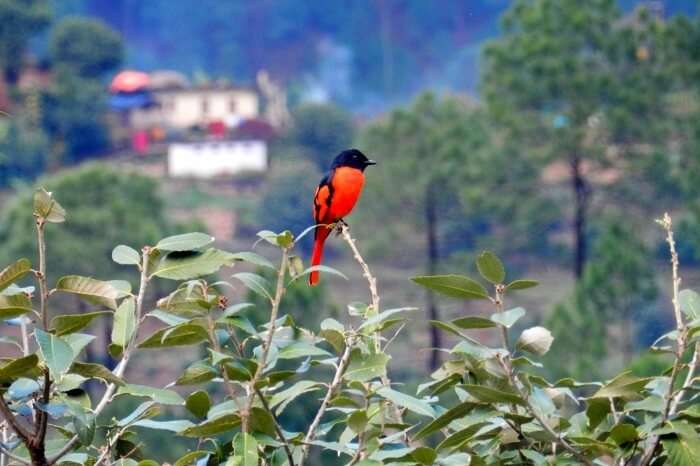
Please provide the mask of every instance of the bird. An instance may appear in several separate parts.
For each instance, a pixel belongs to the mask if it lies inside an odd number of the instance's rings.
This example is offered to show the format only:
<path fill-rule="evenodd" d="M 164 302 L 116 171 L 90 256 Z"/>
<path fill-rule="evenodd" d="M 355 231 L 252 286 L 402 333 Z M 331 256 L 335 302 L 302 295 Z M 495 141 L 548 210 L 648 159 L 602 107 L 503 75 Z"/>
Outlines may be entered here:
<path fill-rule="evenodd" d="M 327 238 L 335 225 L 352 212 L 361 194 L 364 183 L 364 171 L 368 166 L 375 165 L 375 161 L 369 159 L 360 150 L 352 148 L 341 152 L 334 158 L 329 170 L 321 180 L 314 194 L 313 207 L 313 217 L 316 227 L 314 231 L 314 245 L 312 254 L 311 265 L 316 266 L 321 264 L 324 245 Z M 313 270 L 309 277 L 309 284 L 313 286 L 319 283 L 320 274 L 318 270 Z"/>

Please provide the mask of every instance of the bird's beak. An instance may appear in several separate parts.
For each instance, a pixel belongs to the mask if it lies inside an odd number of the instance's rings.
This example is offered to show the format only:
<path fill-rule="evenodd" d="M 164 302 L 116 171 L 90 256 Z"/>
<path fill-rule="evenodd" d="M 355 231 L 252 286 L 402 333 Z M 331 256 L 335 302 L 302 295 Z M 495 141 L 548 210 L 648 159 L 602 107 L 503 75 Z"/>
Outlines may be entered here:
<path fill-rule="evenodd" d="M 372 160 L 367 160 L 365 163 L 365 165 L 369 166 L 372 165 L 376 165 L 377 163 L 376 161 Z"/>

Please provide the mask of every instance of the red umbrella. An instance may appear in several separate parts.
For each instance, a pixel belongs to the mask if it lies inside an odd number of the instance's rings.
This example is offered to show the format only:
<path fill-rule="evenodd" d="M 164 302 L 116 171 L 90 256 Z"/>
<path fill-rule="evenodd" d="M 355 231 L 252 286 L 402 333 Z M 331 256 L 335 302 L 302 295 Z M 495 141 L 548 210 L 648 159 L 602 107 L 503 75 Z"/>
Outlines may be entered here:
<path fill-rule="evenodd" d="M 113 79 L 110 85 L 110 90 L 112 93 L 123 92 L 133 92 L 141 90 L 148 86 L 150 79 L 148 74 L 143 72 L 131 70 L 126 70 L 117 74 Z"/>

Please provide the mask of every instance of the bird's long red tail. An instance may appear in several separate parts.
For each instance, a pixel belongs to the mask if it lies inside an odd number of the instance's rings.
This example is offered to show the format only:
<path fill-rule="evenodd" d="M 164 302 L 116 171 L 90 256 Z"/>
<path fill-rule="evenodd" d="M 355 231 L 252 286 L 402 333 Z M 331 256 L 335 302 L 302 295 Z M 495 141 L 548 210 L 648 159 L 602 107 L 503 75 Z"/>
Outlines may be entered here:
<path fill-rule="evenodd" d="M 317 228 L 312 256 L 311 265 L 313 266 L 320 265 L 322 260 L 324 244 L 331 230 L 326 227 L 322 226 Z M 309 284 L 312 286 L 318 284 L 320 277 L 320 271 L 314 271 L 310 273 Z"/>

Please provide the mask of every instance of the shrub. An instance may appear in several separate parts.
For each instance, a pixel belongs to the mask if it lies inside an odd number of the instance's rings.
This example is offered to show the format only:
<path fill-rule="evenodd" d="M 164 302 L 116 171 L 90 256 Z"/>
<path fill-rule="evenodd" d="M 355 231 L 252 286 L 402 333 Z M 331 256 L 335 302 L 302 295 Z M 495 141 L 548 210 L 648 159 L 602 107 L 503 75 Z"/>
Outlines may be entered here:
<path fill-rule="evenodd" d="M 492 252 L 481 253 L 476 263 L 482 282 L 460 275 L 414 277 L 414 282 L 455 299 L 488 301 L 495 311 L 489 316 L 471 316 L 433 324 L 459 338 L 448 359 L 413 395 L 400 390 L 387 376 L 390 340 L 383 335 L 402 321 L 411 308 L 380 310 L 377 283 L 345 225 L 338 228 L 364 272 L 369 286 L 370 303 L 349 305 L 349 324 L 326 318 L 316 332 L 299 326 L 290 316 L 278 313 L 288 286 L 312 272 L 289 254 L 303 234 L 259 232 L 260 239 L 279 252 L 277 265 L 253 252 L 232 253 L 211 247 L 212 237 L 198 232 L 165 238 L 139 251 L 119 244 L 111 254 L 116 263 L 139 270 L 140 281 L 135 291 L 126 283 L 72 275 L 61 277 L 51 288 L 46 278 L 44 230 L 65 220 L 65 211 L 47 191 L 36 191 L 33 204 L 39 255 L 36 268 L 22 258 L 0 271 L 0 319 L 20 326 L 22 339 L 3 338 L 0 343 L 18 346 L 21 356 L 4 359 L 0 366 L 1 406 L 7 434 L 0 447 L 7 462 L 22 464 L 91 464 L 153 465 L 134 428 L 156 429 L 176 438 L 195 438 L 197 447 L 177 460 L 176 465 L 304 465 L 312 452 L 332 451 L 350 465 L 372 466 L 387 465 L 630 464 L 694 465 L 700 450 L 698 431 L 698 331 L 700 327 L 700 296 L 689 290 L 679 291 L 678 264 L 670 218 L 663 219 L 673 263 L 673 307 L 677 328 L 655 343 L 654 351 L 672 355 L 673 364 L 665 373 L 641 378 L 625 372 L 605 383 L 579 382 L 568 377 L 551 383 L 539 375 L 541 364 L 536 360 L 548 352 L 554 336 L 542 326 L 529 327 L 513 338 L 513 329 L 526 312 L 522 307 L 508 308 L 510 297 L 538 283 L 526 279 L 506 280 L 506 268 Z M 127 365 L 150 363 L 146 352 L 194 346 L 207 349 L 203 358 L 193 361 L 176 380 L 164 387 L 136 385 L 125 378 Z M 252 272 L 236 272 L 231 278 L 263 298 L 256 311 L 268 316 L 267 323 L 256 327 L 242 313 L 251 303 L 231 303 L 223 293 L 228 281 L 209 282 L 203 278 L 241 261 L 275 272 L 272 281 Z M 94 337 L 82 332 L 95 319 L 114 320 L 108 351 L 119 361 L 113 369 L 80 361 L 81 351 Z M 319 401 L 305 428 L 289 432 L 280 422 L 280 414 L 311 392 Z M 73 294 L 96 307 L 91 313 L 52 316 L 51 300 L 55 294 Z M 153 280 L 178 281 L 179 286 L 147 312 L 146 293 Z M 143 400 L 127 416 L 105 418 L 105 408 L 121 397 Z M 488 347 L 467 334 L 472 330 L 492 329 L 501 336 L 501 347 Z M 100 381 L 105 387 L 98 400 L 91 400 L 83 386 L 90 378 Z M 177 420 L 159 417 L 161 407 L 184 407 Z M 161 321 L 162 327 L 145 336 L 145 320 Z M 34 279 L 39 291 L 17 285 L 27 277 Z M 326 275 L 342 273 L 318 265 Z"/>

